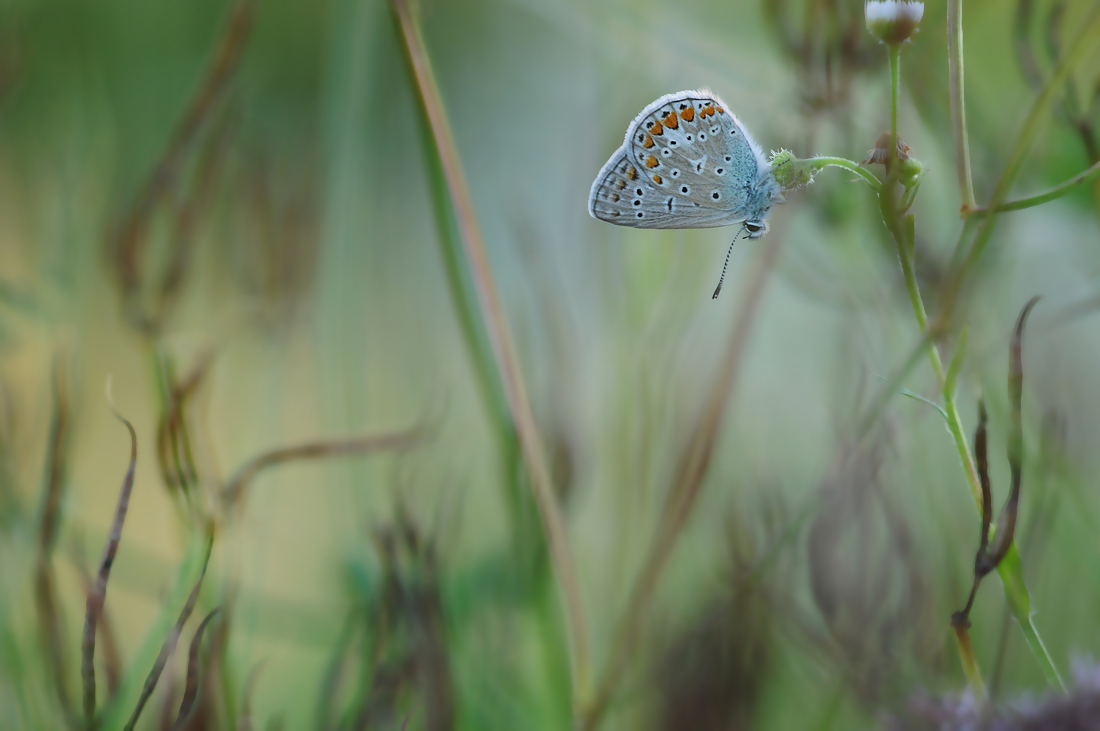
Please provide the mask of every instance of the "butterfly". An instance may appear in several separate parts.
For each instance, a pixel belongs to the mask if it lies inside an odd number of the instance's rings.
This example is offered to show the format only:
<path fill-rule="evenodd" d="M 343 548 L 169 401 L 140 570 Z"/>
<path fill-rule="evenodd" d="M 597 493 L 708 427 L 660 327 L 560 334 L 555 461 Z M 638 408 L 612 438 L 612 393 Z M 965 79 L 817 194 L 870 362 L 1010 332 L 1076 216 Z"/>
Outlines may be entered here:
<path fill-rule="evenodd" d="M 769 231 L 767 219 L 771 206 L 783 200 L 782 192 L 761 149 L 724 102 L 709 90 L 691 90 L 665 95 L 645 107 L 629 126 L 623 143 L 602 168 L 592 185 L 588 202 L 590 214 L 597 219 L 628 227 L 667 229 L 716 227 L 741 224 L 734 241 L 745 231 L 750 239 L 760 238 Z M 732 242 L 713 298 L 719 295 L 732 249 Z"/>

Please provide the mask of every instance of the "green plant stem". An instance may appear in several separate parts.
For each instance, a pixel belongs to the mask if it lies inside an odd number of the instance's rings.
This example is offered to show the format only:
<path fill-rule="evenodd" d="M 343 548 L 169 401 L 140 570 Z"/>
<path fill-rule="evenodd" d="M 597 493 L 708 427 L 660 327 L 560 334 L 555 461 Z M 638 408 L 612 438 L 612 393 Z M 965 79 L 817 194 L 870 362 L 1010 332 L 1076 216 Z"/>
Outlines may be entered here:
<path fill-rule="evenodd" d="M 899 260 L 911 305 L 920 331 L 927 341 L 926 348 L 930 364 L 938 382 L 944 390 L 948 427 L 955 441 L 971 489 L 980 506 L 981 490 L 977 473 L 969 451 L 954 402 L 954 387 L 961 356 L 954 362 L 945 378 L 942 361 L 934 339 L 926 337 L 929 332 L 928 319 L 916 278 L 914 262 L 915 234 L 915 218 L 910 214 L 901 219 L 894 194 L 900 166 L 890 164 L 896 161 L 898 141 L 897 112 L 900 89 L 900 59 L 901 45 L 889 46 L 889 58 L 891 77 L 891 137 L 887 165 L 888 175 L 879 196 L 883 219 L 895 240 Z M 968 683 L 977 699 L 984 703 L 987 696 L 966 628 L 956 628 L 957 649 Z"/>
<path fill-rule="evenodd" d="M 1100 176 L 1100 162 L 1097 162 L 1084 171 L 1064 182 L 1044 192 L 1024 198 L 1002 203 L 992 208 L 982 208 L 976 209 L 970 214 L 976 217 L 1024 209 L 1044 204 L 1062 197 L 1071 192 L 1078 186 Z"/>
<path fill-rule="evenodd" d="M 901 44 L 890 44 L 888 48 L 889 61 L 891 78 L 891 141 L 887 159 L 888 168 L 896 158 L 898 142 L 898 105 L 900 90 L 900 66 Z"/>
<path fill-rule="evenodd" d="M 898 221 L 892 192 L 885 192 L 880 197 L 884 218 L 895 240 L 906 286 L 917 323 L 922 335 L 929 332 L 928 319 L 915 275 L 913 247 L 914 216 L 906 216 L 904 225 Z M 949 376 L 945 375 L 941 358 L 934 340 L 928 338 L 926 348 L 927 356 L 938 382 L 943 389 L 948 429 L 953 438 L 971 490 L 980 510 L 982 495 L 978 475 L 963 430 L 954 398 L 954 388 L 957 369 L 953 364 Z M 980 671 L 974 658 L 968 635 L 956 629 L 957 648 L 967 681 L 976 699 L 984 699 L 986 694 Z M 887 185 L 892 188 L 896 177 L 896 172 L 887 177 Z"/>
<path fill-rule="evenodd" d="M 898 256 L 910 302 L 921 334 L 926 334 L 930 328 L 928 318 L 915 274 L 913 242 L 915 221 L 913 216 L 906 216 L 903 222 L 899 221 L 893 194 L 884 192 L 880 199 L 883 217 L 896 243 Z M 981 490 L 979 478 L 968 445 L 954 397 L 953 384 L 950 394 L 945 392 L 945 411 L 947 415 L 949 431 L 952 435 L 971 490 L 979 510 L 981 505 Z M 934 340 L 929 338 L 926 351 L 933 372 L 941 389 L 947 384 L 941 356 Z M 887 187 L 892 188 L 897 175 L 891 174 L 887 179 Z"/>
<path fill-rule="evenodd" d="M 837 167 L 845 169 L 858 175 L 878 194 L 882 192 L 882 183 L 872 173 L 853 161 L 844 158 L 823 156 L 817 156 L 806 160 L 815 171 L 823 169 L 826 167 Z"/>
<path fill-rule="evenodd" d="M 964 65 L 962 19 L 962 0 L 947 0 L 947 31 L 949 72 L 950 106 L 956 150 L 956 164 L 961 200 L 960 210 L 964 216 L 976 206 L 973 187 L 964 99 Z"/>
<path fill-rule="evenodd" d="M 1012 546 L 1007 557 L 996 567 L 1007 599 L 1031 649 L 1051 685 L 1065 690 L 1065 686 L 1047 650 L 1031 620 L 1029 596 L 1022 577 L 1022 570 L 1016 549 Z M 927 345 L 928 357 L 934 373 L 942 386 L 948 427 L 953 439 L 979 514 L 981 514 L 982 492 L 979 478 L 961 421 L 955 397 L 956 368 L 952 368 L 950 375 L 945 374 L 939 352 L 934 340 L 929 339 Z M 893 195 L 885 193 L 879 197 L 884 221 L 894 238 L 914 313 L 923 335 L 931 329 L 941 327 L 942 319 L 930 324 L 921 298 L 913 264 L 914 216 L 906 216 L 904 225 L 898 219 Z M 886 187 L 892 189 L 894 174 L 887 178 Z M 979 688 L 972 686 L 977 698 Z M 964 666 L 969 661 L 961 655 Z"/>

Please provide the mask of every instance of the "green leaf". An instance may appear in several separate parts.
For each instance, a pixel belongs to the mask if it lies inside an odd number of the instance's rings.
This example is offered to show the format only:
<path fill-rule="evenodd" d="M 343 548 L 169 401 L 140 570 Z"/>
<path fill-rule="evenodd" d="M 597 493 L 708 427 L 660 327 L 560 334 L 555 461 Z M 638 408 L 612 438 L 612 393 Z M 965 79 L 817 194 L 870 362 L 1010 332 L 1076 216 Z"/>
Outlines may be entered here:
<path fill-rule="evenodd" d="M 914 400 L 919 401 L 934 408 L 943 418 L 950 427 L 950 420 L 944 408 L 927 398 L 913 392 L 908 389 L 903 388 L 898 392 L 902 395 Z"/>
<path fill-rule="evenodd" d="M 129 717 L 142 691 L 148 673 L 159 654 L 165 638 L 173 627 L 181 605 L 183 605 L 202 571 L 207 550 L 208 537 L 203 531 L 195 531 L 190 540 L 185 556 L 174 583 L 159 611 L 129 663 L 118 693 L 107 708 L 101 722 L 96 725 L 102 729 L 121 729 Z"/>
<path fill-rule="evenodd" d="M 1066 692 L 1066 686 L 1041 639 L 1037 630 L 1032 622 L 1030 606 L 1030 597 L 1023 578 L 1023 565 L 1014 542 L 996 569 L 1001 580 L 1004 593 L 1014 617 L 1022 629 L 1029 647 L 1040 665 L 1049 684 Z"/>

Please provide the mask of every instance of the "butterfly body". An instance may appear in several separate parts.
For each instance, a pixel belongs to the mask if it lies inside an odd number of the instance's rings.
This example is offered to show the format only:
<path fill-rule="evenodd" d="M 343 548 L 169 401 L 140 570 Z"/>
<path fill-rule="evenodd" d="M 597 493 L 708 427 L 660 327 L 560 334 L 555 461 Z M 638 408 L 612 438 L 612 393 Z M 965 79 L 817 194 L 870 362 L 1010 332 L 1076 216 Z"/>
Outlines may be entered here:
<path fill-rule="evenodd" d="M 752 239 L 767 233 L 767 216 L 773 204 L 782 201 L 782 192 L 763 153 L 726 104 L 708 90 L 679 92 L 661 97 L 641 111 L 629 127 L 623 144 L 602 168 L 592 186 L 588 202 L 591 216 L 611 223 L 638 228 L 699 228 L 742 225 Z"/>

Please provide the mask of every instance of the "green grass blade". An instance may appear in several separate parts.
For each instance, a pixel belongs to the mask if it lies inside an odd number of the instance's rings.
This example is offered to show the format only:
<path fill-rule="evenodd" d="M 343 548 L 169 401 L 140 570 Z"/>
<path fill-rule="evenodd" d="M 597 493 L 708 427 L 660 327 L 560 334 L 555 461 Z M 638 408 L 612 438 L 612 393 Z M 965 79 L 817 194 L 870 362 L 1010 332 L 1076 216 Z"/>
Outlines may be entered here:
<path fill-rule="evenodd" d="M 185 602 L 202 571 L 207 548 L 208 538 L 204 532 L 196 531 L 192 536 L 187 547 L 182 565 L 166 598 L 131 659 L 124 674 L 119 692 L 105 712 L 99 727 L 103 729 L 119 729 L 123 727 L 137 702 L 145 683 L 149 668 L 153 665 L 161 650 L 164 640 L 175 623 L 179 609 Z"/>
<path fill-rule="evenodd" d="M 997 568 L 1005 595 L 1012 613 L 1022 630 L 1030 650 L 1038 661 L 1045 677 L 1051 685 L 1066 691 L 1066 686 L 1036 628 L 1031 617 L 1030 596 L 1023 577 L 1023 565 L 1015 545 L 1013 543 Z"/>

